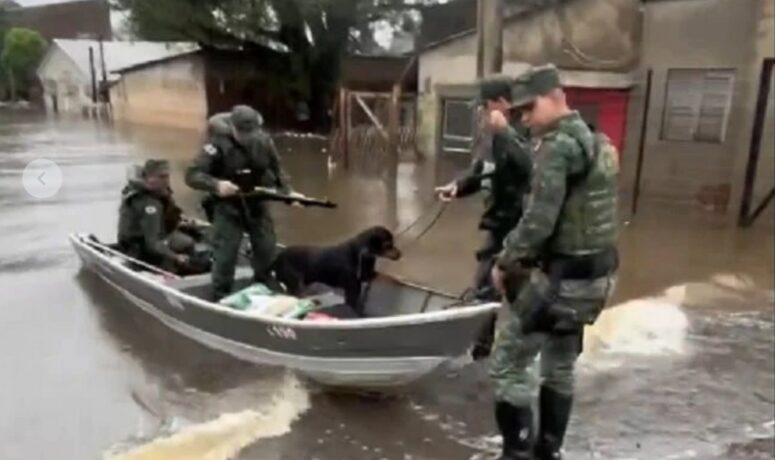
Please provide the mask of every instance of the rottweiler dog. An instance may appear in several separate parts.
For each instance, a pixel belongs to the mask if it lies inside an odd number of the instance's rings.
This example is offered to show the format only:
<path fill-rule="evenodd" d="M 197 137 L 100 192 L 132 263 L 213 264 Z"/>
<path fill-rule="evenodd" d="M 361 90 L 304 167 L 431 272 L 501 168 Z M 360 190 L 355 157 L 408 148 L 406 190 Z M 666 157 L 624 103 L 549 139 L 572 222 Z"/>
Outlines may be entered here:
<path fill-rule="evenodd" d="M 360 233 L 356 236 L 335 246 L 325 247 L 291 246 L 280 251 L 273 266 L 276 279 L 283 284 L 291 295 L 300 295 L 305 287 L 313 283 L 321 283 L 344 291 L 345 301 L 360 317 L 364 316 L 364 305 L 363 290 L 364 284 L 370 282 L 376 277 L 375 264 L 378 257 L 396 260 L 401 259 L 401 253 L 394 243 L 394 236 L 390 230 L 381 226 L 374 226 Z"/>

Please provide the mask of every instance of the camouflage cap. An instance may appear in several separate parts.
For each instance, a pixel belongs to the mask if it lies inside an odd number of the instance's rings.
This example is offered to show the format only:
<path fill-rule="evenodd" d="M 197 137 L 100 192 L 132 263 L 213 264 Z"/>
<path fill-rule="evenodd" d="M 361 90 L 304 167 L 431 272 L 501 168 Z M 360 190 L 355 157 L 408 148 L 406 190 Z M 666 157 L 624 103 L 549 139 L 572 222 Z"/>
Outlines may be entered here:
<path fill-rule="evenodd" d="M 514 106 L 519 107 L 531 103 L 536 97 L 546 95 L 552 90 L 561 87 L 561 83 L 558 70 L 555 66 L 551 64 L 533 67 L 516 78 L 511 89 L 511 96 Z"/>
<path fill-rule="evenodd" d="M 143 177 L 146 177 L 150 175 L 168 175 L 170 172 L 170 166 L 168 161 L 163 159 L 150 159 L 145 162 L 141 172 Z"/>
<path fill-rule="evenodd" d="M 507 101 L 510 101 L 512 96 L 512 92 L 511 88 L 513 84 L 513 79 L 505 75 L 494 75 L 482 79 L 477 82 L 477 97 L 475 101 L 476 106 L 482 105 L 487 101 L 495 101 L 502 97 Z"/>
<path fill-rule="evenodd" d="M 230 115 L 230 122 L 237 132 L 244 134 L 250 134 L 258 130 L 262 124 L 263 120 L 259 112 L 247 105 L 238 105 L 232 108 Z"/>

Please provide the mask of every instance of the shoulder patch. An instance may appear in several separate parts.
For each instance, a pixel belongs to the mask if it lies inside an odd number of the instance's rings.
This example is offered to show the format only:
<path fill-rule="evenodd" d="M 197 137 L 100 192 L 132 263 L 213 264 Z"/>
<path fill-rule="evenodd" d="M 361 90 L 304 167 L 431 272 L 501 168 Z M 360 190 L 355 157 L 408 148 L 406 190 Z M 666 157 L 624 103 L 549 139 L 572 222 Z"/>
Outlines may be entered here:
<path fill-rule="evenodd" d="M 155 206 L 149 205 L 145 207 L 145 210 L 146 214 L 151 215 L 153 215 L 157 213 L 157 210 Z"/>
<path fill-rule="evenodd" d="M 213 155 L 217 154 L 218 150 L 212 143 L 208 143 L 203 146 L 203 151 L 209 155 Z"/>

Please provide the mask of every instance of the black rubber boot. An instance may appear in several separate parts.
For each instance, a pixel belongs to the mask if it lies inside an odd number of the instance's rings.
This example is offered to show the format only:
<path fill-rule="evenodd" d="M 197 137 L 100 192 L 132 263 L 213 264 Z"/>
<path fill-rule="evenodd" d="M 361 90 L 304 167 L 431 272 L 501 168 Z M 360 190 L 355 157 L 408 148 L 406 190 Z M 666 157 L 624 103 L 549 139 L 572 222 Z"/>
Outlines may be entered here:
<path fill-rule="evenodd" d="M 497 402 L 495 410 L 496 421 L 503 438 L 503 447 L 502 456 L 497 460 L 533 460 L 533 413 L 530 407 L 516 407 L 504 402 Z"/>
<path fill-rule="evenodd" d="M 562 460 L 561 450 L 567 426 L 570 418 L 573 400 L 572 396 L 567 396 L 559 393 L 543 385 L 540 390 L 539 402 L 540 414 L 539 430 L 535 450 L 536 460 Z"/>

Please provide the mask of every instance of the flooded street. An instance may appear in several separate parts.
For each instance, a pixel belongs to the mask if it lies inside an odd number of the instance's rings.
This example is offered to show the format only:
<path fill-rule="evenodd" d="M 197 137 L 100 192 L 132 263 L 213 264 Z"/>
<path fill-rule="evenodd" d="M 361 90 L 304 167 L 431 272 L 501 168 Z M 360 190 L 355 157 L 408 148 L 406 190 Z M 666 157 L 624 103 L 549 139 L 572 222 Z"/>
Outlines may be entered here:
<path fill-rule="evenodd" d="M 0 460 L 75 459 L 413 460 L 486 460 L 497 450 L 486 363 L 457 362 L 398 394 L 379 396 L 331 393 L 284 370 L 248 364 L 196 344 L 160 324 L 81 267 L 66 239 L 70 232 L 89 232 L 105 240 L 114 240 L 119 198 L 128 167 L 151 157 L 168 157 L 174 166 L 173 185 L 178 202 L 191 214 L 198 213 L 198 197 L 182 183 L 182 172 L 197 150 L 201 136 L 186 131 L 117 128 L 81 120 L 48 120 L 39 115 L 0 111 L 0 296 L 1 351 Z M 767 459 L 775 455 L 775 329 L 773 317 L 773 231 L 764 224 L 744 231 L 722 225 L 716 216 L 675 207 L 644 203 L 640 214 L 623 228 L 621 247 L 623 264 L 613 305 L 588 332 L 577 374 L 579 390 L 567 441 L 568 459 L 736 459 Z M 466 159 L 400 163 L 394 187 L 387 185 L 389 167 L 371 159 L 349 171 L 329 163 L 324 140 L 284 136 L 276 140 L 293 185 L 304 194 L 329 198 L 341 205 L 335 210 L 275 207 L 277 232 L 284 243 L 334 243 L 376 223 L 400 230 L 417 221 L 420 227 L 436 209 L 431 188 L 451 178 Z M 469 285 L 480 237 L 476 229 L 482 200 L 475 197 L 446 207 L 437 224 L 421 241 L 411 241 L 412 231 L 398 241 L 407 256 L 399 263 L 383 263 L 384 271 L 458 295 Z M 27 162 L 44 157 L 62 168 L 63 187 L 52 199 L 38 200 L 26 194 L 20 178 Z"/>

